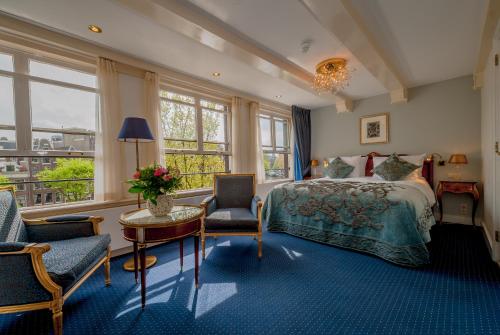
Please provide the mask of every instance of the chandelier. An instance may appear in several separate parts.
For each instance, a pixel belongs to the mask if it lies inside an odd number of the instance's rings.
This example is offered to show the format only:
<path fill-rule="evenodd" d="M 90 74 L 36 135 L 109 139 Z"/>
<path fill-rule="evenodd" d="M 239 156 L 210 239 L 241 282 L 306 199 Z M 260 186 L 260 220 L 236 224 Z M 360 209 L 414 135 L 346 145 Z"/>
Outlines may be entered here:
<path fill-rule="evenodd" d="M 340 58 L 330 58 L 319 63 L 316 67 L 316 71 L 313 82 L 313 89 L 319 93 L 330 93 L 335 94 L 348 86 L 348 82 L 351 77 L 351 75 L 354 70 L 347 67 L 347 60 Z"/>

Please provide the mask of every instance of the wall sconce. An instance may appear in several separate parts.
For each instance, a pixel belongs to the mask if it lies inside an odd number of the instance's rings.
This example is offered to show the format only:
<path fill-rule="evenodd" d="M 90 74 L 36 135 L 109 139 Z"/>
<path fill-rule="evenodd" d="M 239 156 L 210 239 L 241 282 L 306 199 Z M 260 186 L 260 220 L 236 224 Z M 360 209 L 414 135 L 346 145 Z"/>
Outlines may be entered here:
<path fill-rule="evenodd" d="M 427 160 L 432 160 L 433 157 L 436 156 L 439 158 L 438 162 L 438 166 L 443 166 L 445 165 L 445 161 L 442 156 L 438 153 L 433 153 L 429 155 L 428 154 Z"/>

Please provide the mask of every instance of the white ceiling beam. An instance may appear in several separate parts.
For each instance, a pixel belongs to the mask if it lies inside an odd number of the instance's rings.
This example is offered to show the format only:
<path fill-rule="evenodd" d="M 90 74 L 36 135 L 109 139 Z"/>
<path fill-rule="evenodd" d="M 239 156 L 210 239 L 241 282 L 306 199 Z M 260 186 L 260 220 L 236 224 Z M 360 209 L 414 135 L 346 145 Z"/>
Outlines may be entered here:
<path fill-rule="evenodd" d="M 403 102 L 407 102 L 406 88 L 401 75 L 391 63 L 388 58 L 377 44 L 369 31 L 363 22 L 360 16 L 355 10 L 349 0 L 300 0 L 303 4 L 321 25 L 343 43 L 343 44 L 356 58 L 387 90 L 391 96 L 391 103 Z"/>
<path fill-rule="evenodd" d="M 477 63 L 474 70 L 474 88 L 477 89 L 483 87 L 483 73 L 485 69 L 490 53 L 492 49 L 495 32 L 499 23 L 500 17 L 500 0 L 490 0 L 488 4 L 487 10 L 482 29 L 481 38 L 481 43 L 479 51 Z"/>
<path fill-rule="evenodd" d="M 317 95 L 312 86 L 313 74 L 283 57 L 274 53 L 258 43 L 243 35 L 227 24 L 196 6 L 187 1 L 179 0 L 114 0 L 117 2 L 136 12 L 158 24 L 196 41 L 204 45 L 227 55 L 271 76 L 288 82 L 304 90 Z M 339 100 L 344 101 L 349 104 L 350 98 L 343 96 L 326 95 L 321 97 L 334 103 Z"/>

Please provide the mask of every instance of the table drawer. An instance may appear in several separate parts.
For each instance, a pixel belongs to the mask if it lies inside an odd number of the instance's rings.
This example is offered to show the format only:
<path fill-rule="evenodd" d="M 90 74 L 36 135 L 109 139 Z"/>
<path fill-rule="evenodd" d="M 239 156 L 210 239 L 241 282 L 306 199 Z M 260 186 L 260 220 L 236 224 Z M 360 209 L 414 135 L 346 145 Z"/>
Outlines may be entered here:
<path fill-rule="evenodd" d="M 445 183 L 443 187 L 443 191 L 445 192 L 460 193 L 473 192 L 474 186 L 474 184 L 470 183 Z"/>
<path fill-rule="evenodd" d="M 125 227 L 123 230 L 124 237 L 128 240 L 142 242 L 139 241 L 138 230 L 140 229 L 144 229 L 145 235 L 144 243 L 151 242 L 171 240 L 193 234 L 199 232 L 201 228 L 201 220 L 198 219 L 193 221 L 177 225 L 167 227 L 151 228 L 135 228 Z"/>

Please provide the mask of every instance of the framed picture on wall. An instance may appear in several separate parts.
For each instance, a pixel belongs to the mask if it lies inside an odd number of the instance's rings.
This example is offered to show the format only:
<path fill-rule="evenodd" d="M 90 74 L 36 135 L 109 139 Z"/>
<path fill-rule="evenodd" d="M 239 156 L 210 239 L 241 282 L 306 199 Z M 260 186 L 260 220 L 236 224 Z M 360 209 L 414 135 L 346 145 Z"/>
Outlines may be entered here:
<path fill-rule="evenodd" d="M 360 118 L 360 143 L 364 144 L 389 143 L 389 114 L 387 113 L 380 114 L 364 116 Z"/>

